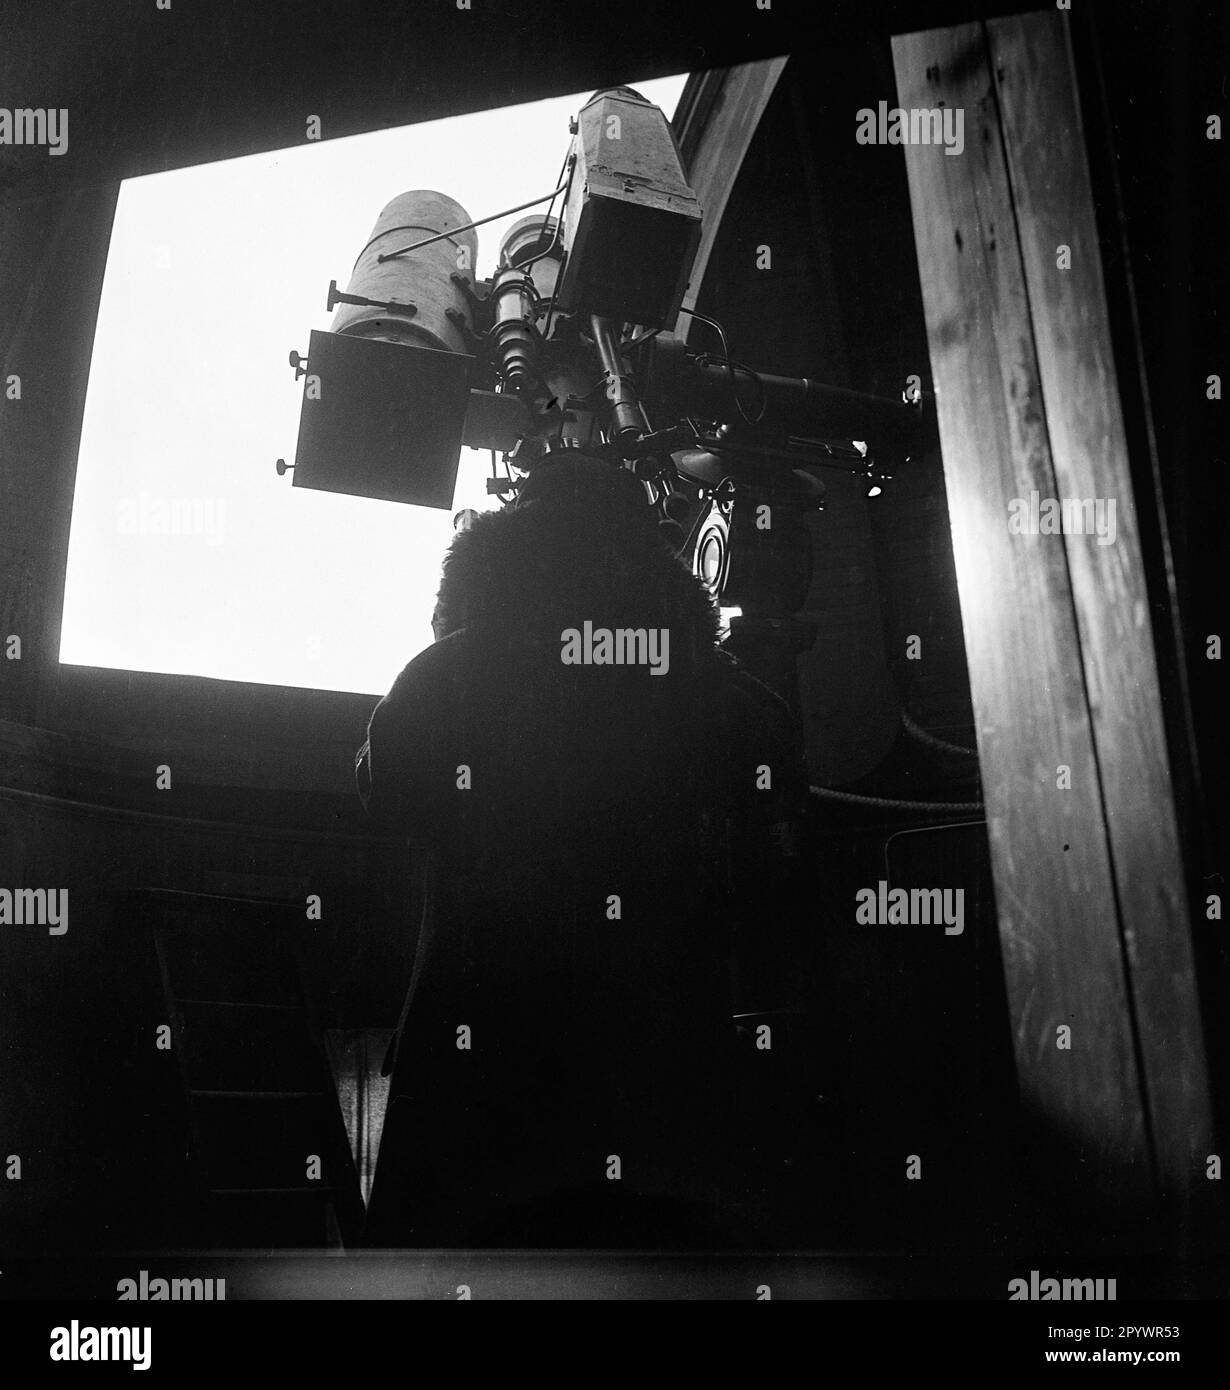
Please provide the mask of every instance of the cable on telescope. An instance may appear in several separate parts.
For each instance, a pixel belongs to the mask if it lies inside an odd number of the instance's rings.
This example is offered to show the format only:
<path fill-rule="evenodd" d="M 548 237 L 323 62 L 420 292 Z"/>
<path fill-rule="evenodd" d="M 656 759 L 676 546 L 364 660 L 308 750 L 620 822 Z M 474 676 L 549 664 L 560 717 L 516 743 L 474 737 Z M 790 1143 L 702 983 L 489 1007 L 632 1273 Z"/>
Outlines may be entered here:
<path fill-rule="evenodd" d="M 540 260 L 550 255 L 559 244 L 563 221 L 562 210 L 557 220 L 554 234 L 550 243 L 546 249 L 517 267 L 526 272 Z M 563 190 L 563 205 L 566 207 L 576 163 L 575 155 L 568 154 L 561 168 L 557 180 L 563 175 L 565 167 L 568 171 L 568 177 L 561 186 Z M 540 240 L 551 218 L 554 201 L 552 197 L 539 234 Z"/>
<path fill-rule="evenodd" d="M 724 361 L 729 373 L 733 399 L 738 410 L 745 423 L 753 426 L 759 424 L 763 418 L 767 407 L 767 394 L 759 377 L 749 368 L 739 363 L 742 370 L 746 371 L 756 380 L 761 393 L 761 403 L 759 412 L 754 419 L 748 416 L 739 397 L 735 364 L 731 359 L 728 342 L 724 328 L 718 321 L 693 309 L 688 309 L 681 306 L 680 312 L 686 313 L 714 328 L 718 333 L 721 339 Z"/>

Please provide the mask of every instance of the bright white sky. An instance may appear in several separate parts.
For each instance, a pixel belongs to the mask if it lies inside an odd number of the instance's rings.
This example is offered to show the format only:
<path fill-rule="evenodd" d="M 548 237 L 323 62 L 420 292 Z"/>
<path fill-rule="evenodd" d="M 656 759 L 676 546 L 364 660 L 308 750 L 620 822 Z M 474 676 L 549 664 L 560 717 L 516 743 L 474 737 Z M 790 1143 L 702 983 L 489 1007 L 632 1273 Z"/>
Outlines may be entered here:
<path fill-rule="evenodd" d="M 448 193 L 476 219 L 549 191 L 569 145 L 568 123 L 590 92 L 131 180 L 122 185 L 104 283 L 85 409 L 72 523 L 60 660 L 66 663 L 382 694 L 405 663 L 431 642 L 430 617 L 455 509 L 493 506 L 483 490 L 491 456 L 463 449 L 454 509 L 444 512 L 294 488 L 274 471 L 278 456 L 293 463 L 302 389 L 286 359 L 291 348 L 307 351 L 309 330 L 329 328 L 325 302 L 330 278 L 342 289 L 382 207 L 402 191 L 423 187 Z M 157 534 L 159 510 L 175 502 L 194 503 L 201 534 Z M 479 229 L 478 278 L 491 274 L 500 238 L 522 212 Z M 682 77 L 633 84 L 670 117 L 686 79 Z"/>

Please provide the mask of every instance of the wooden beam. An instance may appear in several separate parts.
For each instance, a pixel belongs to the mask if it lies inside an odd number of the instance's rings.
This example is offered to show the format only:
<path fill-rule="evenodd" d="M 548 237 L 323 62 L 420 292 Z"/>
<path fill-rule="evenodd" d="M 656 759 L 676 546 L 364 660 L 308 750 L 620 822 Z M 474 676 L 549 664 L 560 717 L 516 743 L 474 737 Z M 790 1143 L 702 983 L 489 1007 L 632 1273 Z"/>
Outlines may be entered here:
<path fill-rule="evenodd" d="M 729 198 L 760 121 L 788 61 L 786 56 L 735 66 L 720 74 L 720 87 L 697 108 L 703 123 L 699 133 L 686 129 L 678 134 L 687 154 L 687 177 L 703 211 L 702 232 L 689 283 L 682 302 L 685 309 L 695 308 L 706 270 Z M 680 312 L 675 331 L 686 340 L 694 321 L 690 315 Z"/>
<path fill-rule="evenodd" d="M 1211 1128 L 1185 896 L 1135 511 L 1112 354 L 1073 65 L 1063 16 L 1053 12 L 894 38 L 893 47 L 901 107 L 963 111 L 963 149 L 913 143 L 905 148 L 988 817 L 999 921 L 1022 1099 L 1029 1113 L 1092 1164 L 1097 1182 L 1132 1202 L 1148 1203 L 1157 1191 L 1189 1198 L 1203 1180 Z M 1035 492 L 1043 499 L 1101 499 L 1105 534 L 1013 534 L 1009 509 Z M 1055 1045 L 1061 1024 L 1072 1028 L 1070 1052 Z"/>
<path fill-rule="evenodd" d="M 1032 41 L 1039 22 L 1018 17 L 989 23 L 990 49 L 1016 207 L 1023 226 L 1033 226 L 1022 247 L 1058 485 L 1063 496 L 1108 498 L 1117 502 L 1117 539 L 1105 547 L 1069 534 L 1064 540 L 1077 617 L 1114 872 L 1157 1160 L 1164 1189 L 1177 1192 L 1205 1182 L 1205 1160 L 1212 1144 L 1206 1068 L 1197 999 L 1190 913 L 1186 895 L 1153 639 L 1122 414 L 1116 383 L 1100 256 L 1068 27 L 1058 14 L 1048 15 L 1049 43 Z M 1071 247 L 1071 268 L 1065 272 L 1056 268 L 1058 246 Z"/>

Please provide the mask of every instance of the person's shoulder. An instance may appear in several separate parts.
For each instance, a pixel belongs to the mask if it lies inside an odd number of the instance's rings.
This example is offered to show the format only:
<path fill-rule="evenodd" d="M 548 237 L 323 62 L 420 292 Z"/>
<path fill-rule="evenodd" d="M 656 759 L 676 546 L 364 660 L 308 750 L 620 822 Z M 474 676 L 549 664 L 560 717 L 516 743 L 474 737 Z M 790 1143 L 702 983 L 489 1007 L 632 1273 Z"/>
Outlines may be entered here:
<path fill-rule="evenodd" d="M 491 688 L 529 683 L 539 685 L 559 668 L 559 645 L 517 628 L 481 624 L 453 631 L 416 655 L 402 670 L 382 704 L 396 708 L 413 704 L 442 703 L 454 706 L 468 705 Z"/>
<path fill-rule="evenodd" d="M 392 699 L 420 686 L 449 681 L 471 658 L 473 643 L 467 629 L 459 629 L 431 643 L 408 662 L 396 678 L 386 698 Z"/>

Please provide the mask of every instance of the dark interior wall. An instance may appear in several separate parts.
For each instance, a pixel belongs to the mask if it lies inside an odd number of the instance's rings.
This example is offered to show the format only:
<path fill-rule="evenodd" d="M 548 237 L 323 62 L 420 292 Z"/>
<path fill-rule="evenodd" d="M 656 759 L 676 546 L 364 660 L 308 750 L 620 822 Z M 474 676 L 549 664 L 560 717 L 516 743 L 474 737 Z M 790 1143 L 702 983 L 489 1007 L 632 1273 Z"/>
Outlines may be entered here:
<path fill-rule="evenodd" d="M 0 493 L 3 546 L 0 550 L 0 601 L 5 635 L 21 638 L 21 660 L 5 659 L 2 693 L 4 717 L 38 724 L 40 695 L 54 688 L 57 673 L 60 621 L 78 441 L 98 303 L 118 188 L 112 184 L 88 189 L 67 189 L 56 195 L 10 198 L 0 208 L 4 268 L 2 335 L 5 399 L 0 416 Z M 12 400 L 9 383 L 15 376 L 20 397 Z"/>
<path fill-rule="evenodd" d="M 0 946 L 4 1004 L 0 1027 L 5 1082 L 0 1094 L 2 1152 L 21 1156 L 22 1180 L 0 1185 L 0 1220 L 8 1253 L 172 1244 L 173 1220 L 185 1188 L 186 1129 L 175 1056 L 156 1047 L 156 1028 L 170 1019 L 150 936 L 126 897 L 140 887 L 306 902 L 308 892 L 322 899 L 319 922 L 301 908 L 301 941 L 321 1025 L 335 1028 L 395 1019 L 410 961 L 416 890 L 409 859 L 404 876 L 371 870 L 377 846 L 367 839 L 308 829 L 273 814 L 258 822 L 233 798 L 200 799 L 200 810 L 214 810 L 218 820 L 116 808 L 123 795 L 113 781 L 106 807 L 9 790 L 0 791 L 0 820 L 5 884 L 64 889 L 68 899 L 67 931 L 59 936 L 35 926 L 6 926 Z M 5 759 L 5 782 L 17 780 Z"/>
<path fill-rule="evenodd" d="M 726 325 L 735 358 L 758 367 L 899 400 L 911 374 L 932 385 L 901 149 L 856 144 L 855 111 L 896 97 L 886 41 L 869 33 L 862 43 L 838 45 L 826 58 L 822 84 L 813 65 L 796 58 L 788 64 L 738 179 L 707 271 L 699 307 Z M 926 727 L 972 747 L 972 717 L 939 451 L 931 450 L 910 461 L 876 499 L 851 476 L 826 470 L 826 510 L 810 519 L 816 571 L 804 615 L 819 625 L 817 645 L 799 662 L 812 778 L 824 785 L 850 784 L 882 763 L 898 735 L 902 705 Z M 769 269 L 757 268 L 758 252 L 765 245 L 772 252 Z M 907 641 L 919 637 L 918 659 L 907 658 Z M 699 331 L 693 340 L 717 350 Z"/>
<path fill-rule="evenodd" d="M 797 1229 L 820 1242 L 960 1246 L 981 1226 L 1012 1242 L 1023 1238 L 1004 1224 L 1007 1211 L 1040 1213 L 1010 1152 L 1015 1091 L 985 831 L 977 814 L 828 802 L 815 807 L 807 849 L 810 877 L 791 942 L 794 967 L 807 981 L 798 991 L 813 1020 L 813 1146 L 803 1163 L 818 1191 L 841 1192 L 841 1201 L 800 1203 L 790 1212 Z M 896 400 L 914 373 L 930 391 L 927 345 L 901 150 L 857 145 L 855 112 L 896 96 L 887 43 L 872 33 L 827 50 L 822 68 L 797 56 L 787 64 L 732 191 L 697 305 L 725 326 L 734 358 L 766 372 L 803 376 Z M 903 709 L 925 728 L 972 749 L 973 721 L 940 456 L 934 448 L 903 466 L 881 496 L 868 499 L 866 484 L 848 474 L 825 470 L 825 510 L 808 518 L 816 568 L 803 616 L 817 624 L 818 640 L 799 662 L 809 770 L 814 783 L 924 801 L 977 803 L 977 758 L 939 755 L 910 744 L 900 726 Z M 853 918 L 857 891 L 884 878 L 896 884 L 941 883 L 967 890 L 968 927 L 959 941 L 870 932 Z M 896 1179 L 909 1153 L 927 1154 L 934 1186 L 918 1201 Z M 689 334 L 693 348 L 719 349 L 711 329 Z M 918 660 L 906 657 L 911 636 L 922 639 Z"/>

